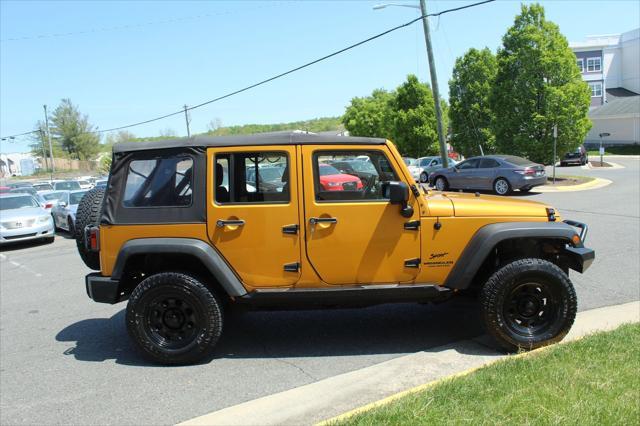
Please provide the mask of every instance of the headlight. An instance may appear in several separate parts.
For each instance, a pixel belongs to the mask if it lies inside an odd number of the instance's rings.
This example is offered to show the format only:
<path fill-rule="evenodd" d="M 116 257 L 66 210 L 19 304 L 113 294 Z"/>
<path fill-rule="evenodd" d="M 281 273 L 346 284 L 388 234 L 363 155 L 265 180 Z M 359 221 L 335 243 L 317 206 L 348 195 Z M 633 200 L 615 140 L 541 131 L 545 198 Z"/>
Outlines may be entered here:
<path fill-rule="evenodd" d="M 43 216 L 38 218 L 38 222 L 43 223 L 49 222 L 48 221 L 52 218 L 49 216 Z"/>

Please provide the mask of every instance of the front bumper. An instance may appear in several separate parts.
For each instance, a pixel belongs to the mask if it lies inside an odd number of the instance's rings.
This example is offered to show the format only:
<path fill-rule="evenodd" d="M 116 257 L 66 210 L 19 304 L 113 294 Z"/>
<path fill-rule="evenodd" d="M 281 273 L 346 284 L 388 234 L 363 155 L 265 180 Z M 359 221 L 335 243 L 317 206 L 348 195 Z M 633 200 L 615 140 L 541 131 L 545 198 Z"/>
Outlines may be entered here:
<path fill-rule="evenodd" d="M 55 234 L 53 224 L 53 219 L 48 220 L 50 221 L 35 226 L 13 229 L 4 229 L 0 231 L 0 244 L 19 242 L 27 241 L 44 238 L 53 237 Z"/>
<path fill-rule="evenodd" d="M 85 282 L 87 294 L 90 298 L 96 302 L 101 303 L 115 304 L 127 298 L 121 294 L 119 280 L 114 280 L 109 277 L 105 277 L 97 273 L 91 273 L 85 276 Z"/>
<path fill-rule="evenodd" d="M 569 267 L 572 269 L 582 273 L 588 269 L 595 259 L 595 250 L 584 247 L 583 244 L 587 236 L 588 230 L 588 226 L 584 223 L 571 220 L 564 220 L 563 222 L 573 227 L 581 229 L 579 236 L 581 243 L 579 246 L 571 246 L 567 245 L 565 248 L 565 254 L 569 261 Z"/>

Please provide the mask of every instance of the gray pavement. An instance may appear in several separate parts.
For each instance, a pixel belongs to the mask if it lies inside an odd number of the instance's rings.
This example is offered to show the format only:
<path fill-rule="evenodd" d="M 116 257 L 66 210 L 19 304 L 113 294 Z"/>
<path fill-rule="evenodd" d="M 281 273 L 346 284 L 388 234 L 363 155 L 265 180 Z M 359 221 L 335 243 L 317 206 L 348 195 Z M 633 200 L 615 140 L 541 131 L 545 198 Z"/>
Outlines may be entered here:
<path fill-rule="evenodd" d="M 232 313 L 214 359 L 202 365 L 170 368 L 149 365 L 138 356 L 129 342 L 124 325 L 124 304 L 112 306 L 97 304 L 88 299 L 84 290 L 84 275 L 88 272 L 77 255 L 74 242 L 60 235 L 53 245 L 23 245 L 0 251 L 0 424 L 64 423 L 81 424 L 166 424 L 178 422 L 219 409 L 373 365 L 409 354 L 442 346 L 481 335 L 477 309 L 469 300 L 462 299 L 443 305 L 393 305 L 354 310 Z M 559 174 L 587 174 L 612 179 L 613 184 L 598 190 L 570 193 L 531 193 L 524 198 L 549 202 L 558 208 L 564 217 L 583 221 L 591 225 L 587 245 L 596 249 L 597 259 L 586 275 L 571 274 L 577 289 L 580 310 L 640 300 L 640 160 L 615 158 L 615 162 L 627 168 L 614 170 L 584 170 L 577 167 L 559 168 Z"/>

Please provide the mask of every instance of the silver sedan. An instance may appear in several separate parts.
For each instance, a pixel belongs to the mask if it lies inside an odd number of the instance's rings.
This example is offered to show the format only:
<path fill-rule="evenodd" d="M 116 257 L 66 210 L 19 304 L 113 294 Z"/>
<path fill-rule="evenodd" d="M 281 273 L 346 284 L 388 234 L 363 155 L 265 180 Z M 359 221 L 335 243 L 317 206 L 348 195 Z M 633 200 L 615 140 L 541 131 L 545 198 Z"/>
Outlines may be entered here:
<path fill-rule="evenodd" d="M 53 220 L 50 214 L 43 208 L 38 200 L 31 195 L 27 194 L 9 194 L 0 196 L 0 244 L 40 239 L 53 243 L 55 236 Z"/>
<path fill-rule="evenodd" d="M 56 206 L 52 208 L 51 213 L 53 217 L 56 228 L 65 230 L 72 234 L 74 233 L 75 227 L 75 217 L 79 202 L 87 191 L 88 190 L 77 190 L 75 191 L 66 191 L 62 198 L 60 198 Z"/>

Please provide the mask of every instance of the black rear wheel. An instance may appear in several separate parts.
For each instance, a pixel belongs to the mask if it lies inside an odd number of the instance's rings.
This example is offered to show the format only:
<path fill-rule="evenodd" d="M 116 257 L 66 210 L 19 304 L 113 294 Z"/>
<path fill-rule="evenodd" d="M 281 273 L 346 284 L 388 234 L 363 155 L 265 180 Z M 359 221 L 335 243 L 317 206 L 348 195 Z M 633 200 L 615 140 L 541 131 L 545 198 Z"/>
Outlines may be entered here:
<path fill-rule="evenodd" d="M 87 250 L 84 239 L 84 231 L 86 226 L 98 226 L 102 214 L 103 200 L 105 191 L 104 188 L 95 188 L 86 192 L 79 204 L 77 209 L 74 230 L 69 229 L 70 234 L 75 238 L 78 251 L 85 264 L 90 268 L 96 270 L 100 269 L 99 253 Z"/>
<path fill-rule="evenodd" d="M 440 176 L 436 178 L 434 186 L 439 191 L 445 191 L 447 190 L 449 186 L 447 181 L 445 177 Z"/>
<path fill-rule="evenodd" d="M 194 277 L 180 273 L 166 272 L 153 275 L 141 282 L 134 290 L 128 302 L 126 316 L 127 328 L 130 336 L 145 356 L 156 362 L 164 364 L 189 364 L 197 362 L 209 355 L 216 344 L 222 332 L 223 321 L 221 304 L 214 294 L 202 283 Z"/>
<path fill-rule="evenodd" d="M 574 321 L 577 310 L 577 301 L 574 288 L 567 275 L 556 264 L 540 259 L 521 259 L 508 264 L 493 274 L 482 289 L 480 298 L 486 330 L 501 346 L 510 351 L 521 349 L 533 349 L 560 341 L 569 331 Z"/>
<path fill-rule="evenodd" d="M 419 179 L 420 183 L 427 183 L 428 181 L 428 176 L 426 172 L 422 172 Z"/>

